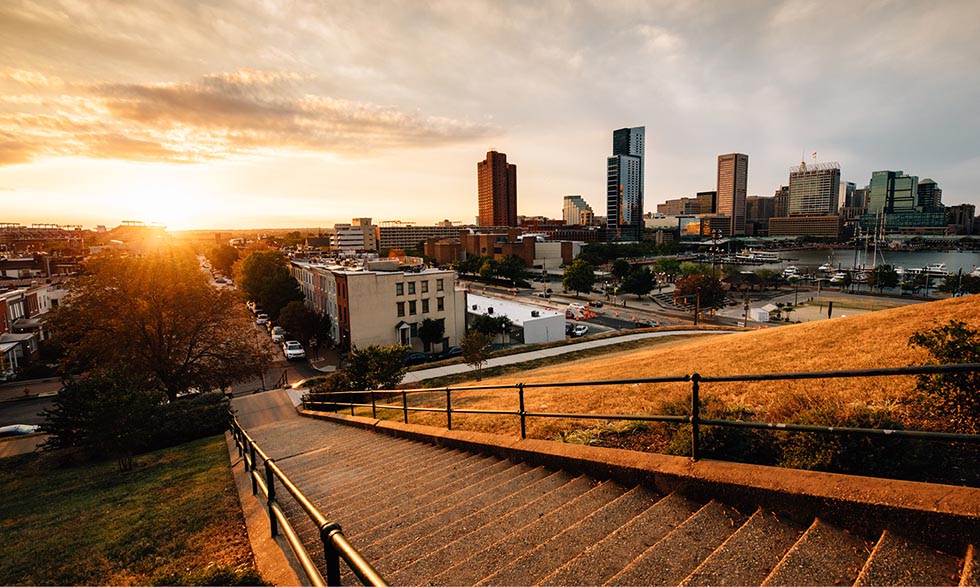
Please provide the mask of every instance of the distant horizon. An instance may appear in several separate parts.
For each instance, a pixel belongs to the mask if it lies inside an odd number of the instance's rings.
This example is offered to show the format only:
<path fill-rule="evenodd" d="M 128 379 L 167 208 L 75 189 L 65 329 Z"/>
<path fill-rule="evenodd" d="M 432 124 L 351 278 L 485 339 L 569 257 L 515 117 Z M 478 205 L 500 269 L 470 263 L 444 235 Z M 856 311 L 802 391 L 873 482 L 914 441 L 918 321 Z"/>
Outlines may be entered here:
<path fill-rule="evenodd" d="M 580 194 L 600 217 L 606 210 L 606 161 L 617 128 L 645 126 L 644 212 L 670 199 L 716 189 L 717 155 L 734 152 L 748 154 L 748 195 L 769 196 L 788 181 L 788 169 L 800 161 L 840 162 L 842 179 L 863 187 L 875 170 L 897 170 L 939 182 L 945 205 L 980 204 L 980 119 L 974 113 L 980 98 L 980 37 L 975 32 L 980 3 L 964 0 L 927 4 L 905 0 L 879 4 L 808 0 L 724 4 L 691 2 L 528 4 L 483 1 L 419 4 L 404 0 L 375 5 L 341 0 L 328 7 L 255 1 L 205 6 L 135 1 L 119 5 L 106 0 L 56 3 L 0 3 L 0 216 L 0 221 L 29 223 L 38 218 L 61 224 L 93 226 L 112 218 L 137 218 L 179 229 L 211 230 L 218 225 L 283 228 L 311 224 L 330 226 L 358 217 L 433 223 L 445 218 L 469 223 L 477 214 L 476 164 L 493 148 L 517 165 L 518 214 L 560 218 L 563 195 Z"/>

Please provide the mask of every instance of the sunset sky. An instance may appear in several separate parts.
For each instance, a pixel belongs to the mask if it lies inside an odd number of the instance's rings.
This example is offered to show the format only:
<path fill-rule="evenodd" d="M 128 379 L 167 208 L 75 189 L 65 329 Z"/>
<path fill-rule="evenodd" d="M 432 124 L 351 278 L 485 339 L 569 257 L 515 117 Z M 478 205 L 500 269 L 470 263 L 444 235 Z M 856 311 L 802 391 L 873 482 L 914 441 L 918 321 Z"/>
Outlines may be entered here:
<path fill-rule="evenodd" d="M 814 1 L 788 2 L 442 1 L 367 2 L 3 0 L 0 4 L 0 222 L 112 225 L 131 219 L 185 228 L 330 226 L 359 216 L 430 223 L 444 219 L 472 222 L 476 214 L 476 164 L 492 146 L 518 165 L 518 213 L 560 217 L 562 195 L 581 194 L 599 215 L 605 214 L 605 157 L 610 154 L 612 130 L 626 126 L 646 126 L 646 207 L 715 187 L 716 155 L 735 151 L 749 154 L 749 194 L 771 195 L 801 158 L 840 162 L 843 180 L 865 185 L 874 169 L 899 169 L 940 183 L 945 205 L 980 202 L 980 2 Z"/>

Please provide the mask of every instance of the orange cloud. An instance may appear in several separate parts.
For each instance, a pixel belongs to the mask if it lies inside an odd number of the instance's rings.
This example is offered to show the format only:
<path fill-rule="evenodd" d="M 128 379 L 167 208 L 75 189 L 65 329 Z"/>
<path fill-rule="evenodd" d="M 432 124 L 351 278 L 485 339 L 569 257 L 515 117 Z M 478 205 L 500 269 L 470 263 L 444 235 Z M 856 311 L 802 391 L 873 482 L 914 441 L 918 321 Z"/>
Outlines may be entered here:
<path fill-rule="evenodd" d="M 299 86 L 310 78 L 297 73 L 248 70 L 208 75 L 193 83 L 69 85 L 41 74 L 16 70 L 4 77 L 36 92 L 0 96 L 0 164 L 22 163 L 43 156 L 79 155 L 101 158 L 195 162 L 247 153 L 274 151 L 305 151 L 350 154 L 369 154 L 383 149 L 445 144 L 489 135 L 491 128 L 449 118 L 406 113 L 395 108 L 306 93 Z"/>

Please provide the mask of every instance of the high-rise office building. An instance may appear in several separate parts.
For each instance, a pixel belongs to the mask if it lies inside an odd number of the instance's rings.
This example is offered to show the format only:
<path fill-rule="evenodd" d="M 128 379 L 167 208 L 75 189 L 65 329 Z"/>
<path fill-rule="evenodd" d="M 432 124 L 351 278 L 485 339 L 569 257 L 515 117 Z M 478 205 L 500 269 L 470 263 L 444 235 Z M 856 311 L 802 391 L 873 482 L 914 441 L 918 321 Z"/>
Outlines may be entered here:
<path fill-rule="evenodd" d="M 634 127 L 615 130 L 613 134 L 613 155 L 607 158 L 607 239 L 617 241 L 641 241 L 644 223 L 643 219 L 644 149 L 645 127 Z"/>
<path fill-rule="evenodd" d="M 775 198 L 771 196 L 765 196 L 751 195 L 746 197 L 745 218 L 747 236 L 767 236 L 768 232 L 769 220 L 774 216 L 774 202 Z"/>
<path fill-rule="evenodd" d="M 861 228 L 867 232 L 927 233 L 942 234 L 946 229 L 946 209 L 941 206 L 920 206 L 920 194 L 918 177 L 906 175 L 903 171 L 882 170 L 873 172 L 870 184 L 867 211 L 861 218 Z M 935 193 L 939 186 L 929 186 L 923 191 L 926 201 L 931 202 L 942 195 Z"/>
<path fill-rule="evenodd" d="M 773 217 L 787 217 L 789 214 L 789 186 L 781 186 L 774 192 L 774 202 Z"/>
<path fill-rule="evenodd" d="M 790 167 L 789 186 L 789 216 L 828 216 L 837 214 L 840 194 L 840 168 L 837 162 L 811 164 L 801 162 L 799 166 Z"/>
<path fill-rule="evenodd" d="M 729 236 L 745 235 L 745 202 L 747 190 L 748 155 L 739 153 L 718 155 L 717 180 L 716 213 L 727 216 L 730 220 Z"/>
<path fill-rule="evenodd" d="M 594 223 L 594 213 L 592 209 L 580 195 L 570 195 L 564 197 L 563 210 L 563 220 L 566 225 L 575 225 L 579 224 L 586 225 L 590 225 Z"/>
<path fill-rule="evenodd" d="M 696 197 L 698 204 L 698 214 L 712 214 L 716 212 L 717 191 L 703 191 L 701 192 L 697 192 Z"/>
<path fill-rule="evenodd" d="M 486 160 L 477 163 L 478 181 L 478 202 L 479 208 L 478 223 L 482 226 L 517 226 L 517 202 L 516 165 L 507 163 L 506 154 L 492 150 L 487 153 Z"/>
<path fill-rule="evenodd" d="M 867 210 L 869 214 L 891 213 L 904 210 L 908 211 L 913 210 L 916 206 L 918 194 L 918 176 L 907 176 L 903 171 L 882 170 L 873 172 L 870 184 L 869 199 Z"/>
<path fill-rule="evenodd" d="M 919 181 L 917 188 L 917 205 L 924 209 L 929 208 L 935 208 L 933 209 L 943 208 L 942 199 L 942 190 L 934 180 L 928 178 Z"/>
<path fill-rule="evenodd" d="M 856 189 L 856 184 L 853 182 L 847 182 L 841 181 L 839 191 L 838 203 L 840 207 L 852 207 L 854 193 Z"/>

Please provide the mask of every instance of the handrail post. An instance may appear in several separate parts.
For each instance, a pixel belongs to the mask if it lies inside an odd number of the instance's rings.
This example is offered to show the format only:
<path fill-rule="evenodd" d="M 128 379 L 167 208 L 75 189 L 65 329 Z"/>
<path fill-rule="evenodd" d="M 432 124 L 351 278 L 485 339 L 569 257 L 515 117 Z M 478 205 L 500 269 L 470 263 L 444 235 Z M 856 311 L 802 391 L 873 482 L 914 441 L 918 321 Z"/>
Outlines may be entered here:
<path fill-rule="evenodd" d="M 521 439 L 526 439 L 526 413 L 525 408 L 524 383 L 520 383 L 517 385 L 519 394 L 519 410 L 521 434 Z"/>
<path fill-rule="evenodd" d="M 371 403 L 372 409 L 372 418 L 377 419 L 376 401 L 375 392 L 373 389 L 369 390 L 370 394 Z"/>
<path fill-rule="evenodd" d="M 699 440 L 700 429 L 699 431 L 700 417 L 699 382 L 701 377 L 697 372 L 691 375 L 692 386 L 691 409 L 691 455 L 692 461 L 697 461 L 699 457 Z"/>
<path fill-rule="evenodd" d="M 337 586 L 341 585 L 340 569 L 340 558 L 338 552 L 331 546 L 331 539 L 333 535 L 342 531 L 340 526 L 335 522 L 326 522 L 320 529 L 320 537 L 324 550 L 324 554 L 327 573 L 327 585 L 333 586 Z"/>
<path fill-rule="evenodd" d="M 445 390 L 446 394 L 446 406 L 447 426 L 447 430 L 452 430 L 451 402 L 451 389 L 447 387 Z"/>
<path fill-rule="evenodd" d="M 271 536 L 275 538 L 278 534 L 278 521 L 274 511 L 274 506 L 276 502 L 275 479 L 270 463 L 273 459 L 269 458 L 264 463 L 267 489 L 268 493 L 267 500 L 268 513 L 270 521 Z"/>
<path fill-rule="evenodd" d="M 355 415 L 354 397 L 353 393 L 349 393 L 348 395 L 349 405 L 351 416 Z"/>
<path fill-rule="evenodd" d="M 402 390 L 403 409 L 404 419 L 404 423 L 408 425 L 409 419 L 408 409 L 407 402 L 407 392 L 404 390 Z"/>
<path fill-rule="evenodd" d="M 249 442 L 249 452 L 250 456 L 249 461 L 250 465 L 250 469 L 247 469 L 250 475 L 252 488 L 252 494 L 255 495 L 258 493 L 258 484 L 255 471 L 257 467 L 256 462 L 256 450 L 254 442 Z"/>

